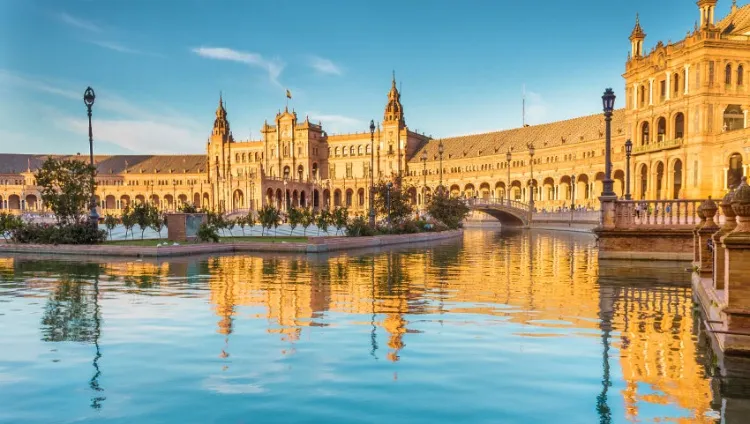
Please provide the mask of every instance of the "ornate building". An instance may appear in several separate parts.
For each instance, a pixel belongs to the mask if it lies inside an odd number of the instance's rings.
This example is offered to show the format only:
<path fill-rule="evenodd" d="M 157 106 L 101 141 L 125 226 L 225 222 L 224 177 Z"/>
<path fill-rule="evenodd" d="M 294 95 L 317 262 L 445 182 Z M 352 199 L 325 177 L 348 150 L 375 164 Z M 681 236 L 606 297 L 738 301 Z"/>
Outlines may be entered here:
<path fill-rule="evenodd" d="M 345 206 L 360 214 L 367 210 L 371 174 L 376 182 L 400 176 L 416 205 L 421 205 L 441 184 L 454 195 L 528 201 L 533 193 L 537 208 L 550 210 L 574 204 L 596 208 L 604 176 L 604 119 L 601 114 L 502 131 L 436 140 L 408 128 L 394 75 L 383 118 L 374 131 L 329 136 L 320 123 L 313 123 L 286 109 L 261 127 L 261 140 L 234 140 L 224 104 L 220 99 L 205 155 L 141 156 L 97 156 L 99 203 L 104 212 L 119 209 L 132 202 L 149 200 L 168 210 L 189 202 L 226 211 L 256 209 L 265 204 L 311 206 L 315 208 Z M 747 119 L 750 97 L 746 80 L 750 57 L 750 4 L 739 7 L 734 2 L 729 15 L 716 22 L 714 16 L 717 0 L 699 0 L 699 23 L 679 42 L 658 42 L 647 52 L 645 48 L 646 34 L 638 18 L 630 36 L 631 48 L 623 74 L 625 85 L 624 108 L 615 111 L 612 123 L 612 159 L 616 193 L 621 196 L 626 192 L 625 139 L 634 142 L 630 172 L 630 190 L 634 199 L 678 199 L 717 196 L 748 174 L 750 159 Z M 32 174 L 47 155 L 4 155 L 0 155 L 0 207 L 14 210 L 41 209 L 40 196 Z M 529 144 L 536 148 L 533 158 L 530 153 Z"/>

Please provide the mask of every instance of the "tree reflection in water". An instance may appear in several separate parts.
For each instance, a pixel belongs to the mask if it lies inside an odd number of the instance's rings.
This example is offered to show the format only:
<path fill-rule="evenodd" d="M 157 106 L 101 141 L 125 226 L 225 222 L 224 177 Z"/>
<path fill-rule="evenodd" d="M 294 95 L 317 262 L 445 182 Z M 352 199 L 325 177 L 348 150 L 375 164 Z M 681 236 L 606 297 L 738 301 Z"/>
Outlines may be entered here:
<path fill-rule="evenodd" d="M 100 409 L 106 397 L 100 395 L 104 391 L 99 382 L 101 372 L 99 361 L 102 356 L 99 344 L 102 324 L 99 301 L 99 278 L 101 270 L 99 264 L 63 262 L 53 262 L 43 270 L 53 272 L 60 277 L 48 299 L 41 322 L 42 340 L 48 342 L 67 342 L 90 343 L 95 346 L 95 354 L 92 363 L 95 372 L 89 381 L 89 387 L 96 392 L 91 401 L 91 408 Z M 89 282 L 93 275 L 93 285 Z"/>

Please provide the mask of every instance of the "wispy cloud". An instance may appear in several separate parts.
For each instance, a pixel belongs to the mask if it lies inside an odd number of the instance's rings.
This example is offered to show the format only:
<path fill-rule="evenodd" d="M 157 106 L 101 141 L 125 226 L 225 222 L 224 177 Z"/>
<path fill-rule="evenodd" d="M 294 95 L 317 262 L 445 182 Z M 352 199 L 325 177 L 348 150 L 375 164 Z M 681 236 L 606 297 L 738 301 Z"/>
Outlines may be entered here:
<path fill-rule="evenodd" d="M 319 114 L 315 112 L 307 113 L 312 122 L 320 121 L 324 128 L 331 133 L 340 133 L 358 130 L 363 130 L 363 121 L 354 118 L 341 115 L 331 114 Z"/>
<path fill-rule="evenodd" d="M 211 59 L 231 61 L 243 63 L 251 66 L 263 69 L 267 72 L 272 83 L 280 86 L 278 79 L 285 66 L 281 60 L 276 58 L 272 59 L 267 59 L 258 53 L 244 52 L 222 47 L 200 47 L 192 49 L 192 52 L 200 56 Z"/>
<path fill-rule="evenodd" d="M 533 92 L 526 92 L 526 122 L 532 124 L 537 124 L 546 122 L 548 111 L 549 109 L 547 104 L 540 94 Z"/>
<path fill-rule="evenodd" d="M 164 106 L 129 100 L 104 88 L 97 90 L 95 108 L 98 112 L 95 119 L 95 138 L 99 141 L 106 142 L 137 153 L 174 153 L 199 152 L 205 140 L 206 128 L 198 124 L 196 119 L 172 110 L 167 110 Z M 76 107 L 82 107 L 83 88 L 79 92 L 71 88 L 72 84 L 56 82 L 30 76 L 16 74 L 0 68 L 0 87 L 16 90 L 20 87 L 42 93 L 49 94 L 76 102 Z M 86 138 L 88 130 L 88 123 L 86 119 L 63 110 L 49 106 L 37 108 L 40 120 L 47 120 L 53 123 L 54 127 Z"/>
<path fill-rule="evenodd" d="M 88 41 L 91 43 L 100 47 L 118 52 L 130 54 L 145 55 L 156 56 L 156 54 L 130 48 L 121 44 L 113 42 L 101 41 Z"/>
<path fill-rule="evenodd" d="M 309 65 L 318 72 L 323 74 L 340 75 L 343 73 L 342 69 L 330 60 L 316 56 L 311 56 L 309 60 Z"/>
<path fill-rule="evenodd" d="M 101 28 L 95 24 L 89 21 L 84 20 L 73 16 L 63 12 L 59 16 L 60 20 L 67 25 L 88 31 L 93 32 L 101 32 Z"/>

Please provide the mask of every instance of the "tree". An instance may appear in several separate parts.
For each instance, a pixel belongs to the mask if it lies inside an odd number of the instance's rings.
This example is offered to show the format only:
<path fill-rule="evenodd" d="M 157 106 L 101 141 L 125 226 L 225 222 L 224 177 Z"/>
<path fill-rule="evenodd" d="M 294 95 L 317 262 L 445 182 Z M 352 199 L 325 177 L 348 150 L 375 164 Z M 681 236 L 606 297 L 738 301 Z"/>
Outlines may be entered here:
<path fill-rule="evenodd" d="M 152 229 L 158 233 L 159 239 L 161 239 L 161 231 L 164 226 L 166 221 L 165 217 L 161 211 L 153 204 L 148 204 L 148 224 Z"/>
<path fill-rule="evenodd" d="M 117 217 L 111 214 L 107 214 L 104 219 L 104 223 L 107 230 L 108 231 L 110 240 L 112 239 L 112 230 L 117 226 L 119 222 Z"/>
<path fill-rule="evenodd" d="M 58 224 L 65 225 L 84 222 L 86 218 L 86 212 L 95 189 L 95 167 L 79 160 L 57 159 L 50 157 L 45 160 L 42 166 L 35 174 L 36 182 L 40 189 L 43 202 L 48 205 L 55 215 Z"/>
<path fill-rule="evenodd" d="M 312 209 L 308 207 L 303 210 L 302 218 L 301 220 L 301 224 L 303 228 L 303 233 L 306 237 L 306 231 L 308 227 L 314 223 L 315 218 L 314 213 Z"/>
<path fill-rule="evenodd" d="M 183 203 L 179 208 L 178 210 L 182 213 L 198 213 L 198 209 L 197 208 L 194 204 L 190 203 Z"/>
<path fill-rule="evenodd" d="M 247 223 L 247 217 L 245 216 L 240 216 L 235 219 L 235 224 L 241 228 L 242 234 L 244 237 L 245 235 L 245 230 L 244 230 Z"/>
<path fill-rule="evenodd" d="M 121 214 L 121 218 L 120 219 L 125 229 L 125 238 L 127 234 L 129 230 L 131 234 L 131 240 L 133 237 L 133 228 L 136 223 L 135 220 L 134 212 L 128 205 L 123 210 Z"/>
<path fill-rule="evenodd" d="M 401 179 L 397 177 L 390 189 L 390 195 L 387 183 L 383 182 L 378 183 L 375 187 L 375 204 L 376 212 L 382 216 L 388 216 L 389 212 L 388 198 L 390 197 L 390 216 L 393 223 L 398 223 L 412 215 L 413 211 L 411 200 L 405 190 L 402 190 Z"/>
<path fill-rule="evenodd" d="M 318 215 L 315 221 L 316 225 L 318 228 L 318 236 L 322 229 L 326 233 L 330 221 L 331 213 L 326 209 L 322 209 Z"/>
<path fill-rule="evenodd" d="M 252 234 L 252 229 L 256 224 L 256 220 L 253 211 L 249 211 L 246 217 L 245 216 L 245 221 L 246 225 L 250 228 L 251 236 Z"/>
<path fill-rule="evenodd" d="M 262 235 L 264 235 L 266 229 L 270 230 L 271 227 L 276 228 L 279 226 L 281 219 L 280 211 L 273 206 L 269 204 L 262 207 L 259 212 L 259 220 L 262 226 L 263 230 Z"/>
<path fill-rule="evenodd" d="M 302 223 L 304 213 L 302 209 L 293 207 L 288 211 L 288 222 L 290 226 L 290 236 L 292 235 L 294 230 L 298 225 Z"/>
<path fill-rule="evenodd" d="M 461 199 L 452 197 L 446 192 L 440 190 L 432 196 L 427 206 L 427 211 L 430 216 L 444 224 L 451 229 L 455 229 L 459 227 L 461 223 L 469 213 L 469 208 Z"/>
<path fill-rule="evenodd" d="M 151 216 L 150 211 L 151 205 L 143 203 L 137 203 L 133 209 L 132 213 L 134 222 L 138 225 L 141 230 L 141 237 L 143 240 L 145 231 L 150 225 L 150 220 Z"/>
<path fill-rule="evenodd" d="M 330 220 L 336 228 L 337 236 L 341 229 L 346 227 L 348 219 L 348 211 L 345 207 L 343 208 L 337 208 L 333 213 Z"/>
<path fill-rule="evenodd" d="M 8 240 L 8 235 L 23 225 L 21 218 L 8 212 L 2 211 L 0 214 L 0 233 L 7 243 Z"/>

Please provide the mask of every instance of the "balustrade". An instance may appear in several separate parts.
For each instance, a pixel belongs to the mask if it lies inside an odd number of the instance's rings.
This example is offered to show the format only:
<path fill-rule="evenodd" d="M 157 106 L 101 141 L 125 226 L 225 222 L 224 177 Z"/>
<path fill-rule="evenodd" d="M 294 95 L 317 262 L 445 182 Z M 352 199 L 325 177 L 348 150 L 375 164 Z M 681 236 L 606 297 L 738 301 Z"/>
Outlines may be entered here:
<path fill-rule="evenodd" d="M 651 152 L 669 149 L 677 148 L 683 145 L 683 138 L 677 138 L 670 140 L 662 140 L 638 146 L 634 146 L 633 151 L 633 155 L 636 155 Z"/>
<path fill-rule="evenodd" d="M 467 205 L 471 207 L 488 207 L 499 206 L 513 208 L 528 211 L 530 210 L 529 204 L 518 201 L 509 199 L 494 199 L 470 198 L 466 200 Z"/>
<path fill-rule="evenodd" d="M 620 229 L 630 229 L 644 227 L 655 227 L 688 228 L 694 226 L 700 222 L 697 212 L 700 205 L 705 199 L 697 200 L 654 200 L 632 201 L 616 201 L 615 206 L 615 228 Z M 723 215 L 717 217 L 716 222 L 723 222 Z"/>

